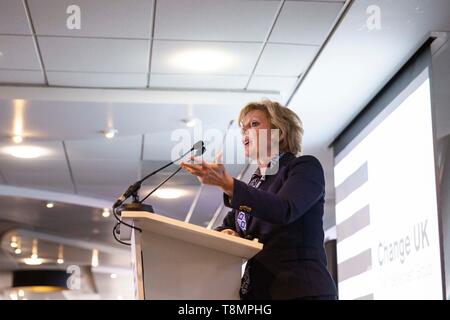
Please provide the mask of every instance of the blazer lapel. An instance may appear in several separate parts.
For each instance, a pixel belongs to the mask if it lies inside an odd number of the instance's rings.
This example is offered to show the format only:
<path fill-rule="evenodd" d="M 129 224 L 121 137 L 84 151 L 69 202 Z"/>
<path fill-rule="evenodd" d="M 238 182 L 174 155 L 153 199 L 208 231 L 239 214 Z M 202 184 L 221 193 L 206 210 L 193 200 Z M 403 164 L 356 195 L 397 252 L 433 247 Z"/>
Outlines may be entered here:
<path fill-rule="evenodd" d="M 278 175 L 278 172 L 293 159 L 296 157 L 291 153 L 286 152 L 288 153 L 283 154 L 281 158 L 279 160 L 279 169 L 277 173 L 272 175 L 269 175 L 265 176 L 265 180 L 261 182 L 258 189 L 262 190 L 267 191 L 275 179 Z M 248 222 L 247 220 L 247 225 L 246 234 L 252 234 L 251 230 L 253 225 L 252 223 L 253 219 L 253 215 L 249 215 Z"/>

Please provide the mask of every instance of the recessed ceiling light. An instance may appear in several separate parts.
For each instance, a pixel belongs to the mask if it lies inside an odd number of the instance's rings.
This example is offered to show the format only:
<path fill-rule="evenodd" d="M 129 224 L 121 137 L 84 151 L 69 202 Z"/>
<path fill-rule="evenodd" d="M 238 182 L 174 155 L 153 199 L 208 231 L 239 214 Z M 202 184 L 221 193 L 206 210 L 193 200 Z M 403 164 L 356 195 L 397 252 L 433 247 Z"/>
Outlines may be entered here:
<path fill-rule="evenodd" d="M 118 132 L 119 131 L 113 128 L 112 128 L 104 131 L 103 132 L 104 135 L 107 139 L 111 139 L 115 137 Z"/>
<path fill-rule="evenodd" d="M 165 189 L 160 189 L 156 191 L 155 192 L 155 196 L 156 196 L 163 199 L 171 199 L 178 198 L 186 194 L 185 190 L 169 188 L 163 188 Z"/>
<path fill-rule="evenodd" d="M 23 137 L 19 135 L 16 135 L 12 137 L 12 140 L 13 142 L 18 144 L 23 142 Z"/>
<path fill-rule="evenodd" d="M 102 214 L 102 216 L 106 218 L 110 216 L 110 212 L 108 208 L 104 208 Z"/>
<path fill-rule="evenodd" d="M 16 248 L 14 252 L 15 252 L 15 254 L 19 255 L 20 253 L 21 255 L 22 251 L 20 248 Z"/>
<path fill-rule="evenodd" d="M 37 158 L 45 154 L 47 152 L 42 148 L 34 146 L 12 146 L 4 149 L 4 151 L 8 154 L 17 158 L 21 158 L 28 159 Z"/>
<path fill-rule="evenodd" d="M 193 49 L 175 53 L 170 59 L 170 63 L 177 68 L 184 69 L 185 71 L 202 72 L 215 72 L 226 69 L 233 65 L 236 61 L 235 57 L 226 52 L 217 50 L 207 49 Z"/>
<path fill-rule="evenodd" d="M 113 273 L 109 276 L 113 279 L 116 279 L 117 278 L 117 274 Z"/>
<path fill-rule="evenodd" d="M 185 119 L 181 120 L 185 123 L 186 126 L 190 128 L 194 127 L 200 123 L 200 120 L 197 118 L 193 118 L 189 119 Z"/>
<path fill-rule="evenodd" d="M 46 204 L 46 207 L 49 208 L 53 208 L 54 207 L 54 203 L 50 202 Z"/>
<path fill-rule="evenodd" d="M 28 258 L 23 259 L 24 263 L 28 265 L 41 265 L 43 263 L 43 259 L 33 256 L 34 257 Z"/>
<path fill-rule="evenodd" d="M 98 267 L 99 263 L 99 253 L 97 249 L 93 249 L 92 253 L 91 266 L 94 267 Z"/>
<path fill-rule="evenodd" d="M 61 258 L 57 259 L 57 261 L 58 264 L 63 264 L 64 262 L 65 261 Z"/>
<path fill-rule="evenodd" d="M 17 245 L 17 236 L 13 235 L 15 236 L 12 236 L 11 239 L 10 244 L 11 242 L 11 247 L 16 247 Z M 14 243 L 15 245 L 15 246 L 13 245 Z"/>

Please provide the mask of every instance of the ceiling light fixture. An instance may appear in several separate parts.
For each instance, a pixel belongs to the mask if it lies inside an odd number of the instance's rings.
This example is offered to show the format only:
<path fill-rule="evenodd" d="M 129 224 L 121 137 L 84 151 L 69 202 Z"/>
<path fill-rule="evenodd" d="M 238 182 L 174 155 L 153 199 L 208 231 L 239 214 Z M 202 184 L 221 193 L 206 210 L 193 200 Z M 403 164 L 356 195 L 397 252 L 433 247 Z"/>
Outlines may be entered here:
<path fill-rule="evenodd" d="M 117 133 L 118 135 L 118 130 L 114 129 L 115 128 L 110 128 L 110 129 L 102 131 L 104 135 L 107 139 L 111 139 L 115 137 L 116 135 Z"/>
<path fill-rule="evenodd" d="M 22 253 L 21 246 L 21 238 L 19 237 L 15 237 L 14 235 L 14 242 L 11 242 L 11 247 L 15 248 L 14 252 L 17 256 L 18 255 Z"/>
<path fill-rule="evenodd" d="M 12 147 L 8 147 L 4 148 L 4 152 L 14 157 L 19 158 L 30 159 L 37 158 L 46 154 L 46 151 L 42 148 L 34 146 L 10 146 Z"/>
<path fill-rule="evenodd" d="M 109 276 L 113 279 L 116 279 L 117 278 L 117 274 L 113 273 Z"/>
<path fill-rule="evenodd" d="M 102 215 L 104 218 L 108 218 L 110 215 L 110 210 L 108 208 L 104 208 L 102 214 Z"/>
<path fill-rule="evenodd" d="M 37 259 L 38 257 L 38 244 L 36 239 L 33 239 L 32 244 L 32 253 L 31 258 L 33 259 Z"/>
<path fill-rule="evenodd" d="M 194 127 L 200 123 L 200 120 L 197 118 L 192 118 L 188 119 L 184 119 L 182 120 L 185 124 L 186 126 L 190 128 Z"/>
<path fill-rule="evenodd" d="M 94 267 L 98 267 L 99 264 L 98 251 L 97 249 L 93 249 L 92 254 L 91 266 Z"/>
<path fill-rule="evenodd" d="M 59 245 L 58 250 L 58 257 L 57 262 L 58 264 L 62 264 L 64 263 L 63 250 L 63 246 L 61 245 Z"/>
<path fill-rule="evenodd" d="M 41 265 L 43 263 L 43 259 L 36 257 L 30 257 L 32 258 L 27 258 L 23 259 L 24 263 L 28 265 Z"/>
<path fill-rule="evenodd" d="M 23 137 L 19 135 L 16 135 L 12 137 L 12 141 L 17 144 L 19 144 L 23 142 Z"/>
<path fill-rule="evenodd" d="M 186 193 L 184 190 L 171 188 L 165 188 L 163 189 L 159 189 L 156 191 L 155 192 L 155 196 L 156 196 L 163 199 L 173 199 L 178 198 L 185 195 Z"/>
<path fill-rule="evenodd" d="M 217 50 L 209 49 L 192 49 L 187 51 L 178 52 L 170 57 L 170 64 L 177 68 L 182 69 L 181 71 L 202 72 L 217 72 L 228 68 L 233 65 L 236 61 L 235 57 L 230 54 L 226 52 Z"/>
<path fill-rule="evenodd" d="M 16 248 L 18 247 L 17 238 L 16 236 L 12 236 L 11 238 L 10 245 L 12 248 Z"/>
<path fill-rule="evenodd" d="M 46 205 L 46 207 L 50 209 L 54 207 L 54 203 L 50 202 L 49 201 Z"/>

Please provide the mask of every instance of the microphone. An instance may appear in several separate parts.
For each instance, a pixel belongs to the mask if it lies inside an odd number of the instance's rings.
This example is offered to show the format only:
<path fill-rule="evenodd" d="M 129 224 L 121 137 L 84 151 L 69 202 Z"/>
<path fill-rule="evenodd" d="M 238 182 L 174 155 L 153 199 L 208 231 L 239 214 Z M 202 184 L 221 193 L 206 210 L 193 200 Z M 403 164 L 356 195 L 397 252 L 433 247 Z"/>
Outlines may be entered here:
<path fill-rule="evenodd" d="M 178 169 L 162 182 L 156 187 L 147 194 L 139 203 L 142 204 L 143 202 L 144 201 L 156 191 L 183 168 L 179 167 Z M 195 156 L 199 156 L 203 154 L 206 150 L 206 149 L 204 146 L 203 141 L 199 141 L 191 150 L 196 152 Z M 195 149 L 194 147 L 199 143 L 201 143 L 201 145 L 198 145 Z"/>
<path fill-rule="evenodd" d="M 205 149 L 206 150 L 204 146 L 204 142 L 201 140 L 196 143 L 195 143 L 191 149 L 191 151 L 195 151 L 196 152 L 196 156 L 198 156 L 204 153 Z"/>
<path fill-rule="evenodd" d="M 138 192 L 141 187 L 142 183 L 150 177 L 154 175 L 181 159 L 189 153 L 194 151 L 196 156 L 202 155 L 205 151 L 204 142 L 201 140 L 194 144 L 192 148 L 186 152 L 181 156 L 158 169 L 145 176 L 145 177 L 131 185 L 128 188 L 123 194 L 119 196 L 113 206 L 113 209 L 115 209 L 122 205 L 125 200 L 132 196 L 133 196 L 133 204 L 137 204 L 141 205 L 142 201 L 144 200 L 161 186 L 180 170 L 180 168 L 173 174 L 163 181 L 157 188 L 153 190 L 141 201 L 139 201 Z M 142 211 L 142 206 L 137 206 L 135 205 L 125 209 L 136 210 L 141 209 Z M 149 205 L 148 209 L 154 210 Z"/>

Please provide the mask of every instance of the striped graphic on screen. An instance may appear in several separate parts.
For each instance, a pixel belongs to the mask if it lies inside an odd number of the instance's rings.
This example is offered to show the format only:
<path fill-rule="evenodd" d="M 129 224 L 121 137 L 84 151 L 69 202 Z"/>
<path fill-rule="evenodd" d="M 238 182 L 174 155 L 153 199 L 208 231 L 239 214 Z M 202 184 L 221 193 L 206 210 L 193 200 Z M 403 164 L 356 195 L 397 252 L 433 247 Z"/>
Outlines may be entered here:
<path fill-rule="evenodd" d="M 370 271 L 372 268 L 372 256 L 370 238 L 370 208 L 368 194 L 368 163 L 366 161 L 360 166 L 336 187 L 336 212 L 337 236 L 338 277 L 340 292 L 353 292 L 352 296 L 344 295 L 339 298 L 343 299 L 373 300 L 373 296 L 370 275 Z"/>

